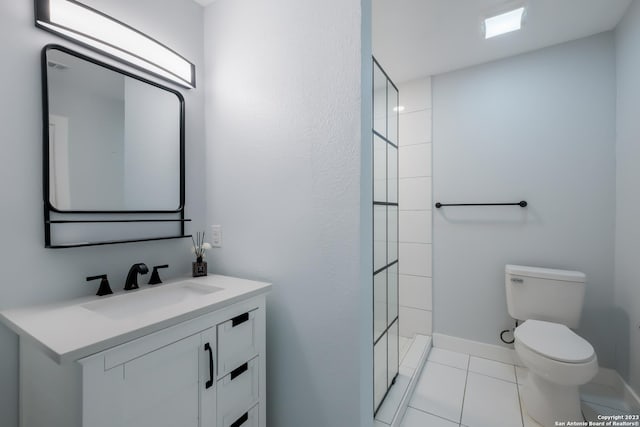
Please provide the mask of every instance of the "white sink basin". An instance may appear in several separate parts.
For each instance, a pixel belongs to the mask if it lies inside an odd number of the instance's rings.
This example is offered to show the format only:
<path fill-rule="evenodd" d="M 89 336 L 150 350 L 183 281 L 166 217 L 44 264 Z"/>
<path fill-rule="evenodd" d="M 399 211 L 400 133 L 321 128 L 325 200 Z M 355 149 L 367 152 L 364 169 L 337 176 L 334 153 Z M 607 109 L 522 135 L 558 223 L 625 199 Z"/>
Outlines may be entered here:
<path fill-rule="evenodd" d="M 141 291 L 111 297 L 101 300 L 83 304 L 82 307 L 88 310 L 116 320 L 126 318 L 137 316 L 169 306 L 185 302 L 189 300 L 195 300 L 203 296 L 219 291 L 223 290 L 223 288 L 192 282 L 180 282 L 182 283 L 164 285 Z"/>

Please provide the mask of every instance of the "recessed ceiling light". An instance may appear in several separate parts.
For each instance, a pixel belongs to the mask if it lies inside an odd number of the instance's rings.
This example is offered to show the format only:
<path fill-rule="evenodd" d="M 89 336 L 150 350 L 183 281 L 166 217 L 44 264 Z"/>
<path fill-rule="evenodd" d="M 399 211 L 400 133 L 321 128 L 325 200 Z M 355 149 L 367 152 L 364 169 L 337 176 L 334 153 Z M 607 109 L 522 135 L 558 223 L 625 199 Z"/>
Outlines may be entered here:
<path fill-rule="evenodd" d="M 515 31 L 520 30 L 522 25 L 522 20 L 525 8 L 521 7 L 514 10 L 491 17 L 485 19 L 485 39 L 487 39 L 503 34 Z"/>
<path fill-rule="evenodd" d="M 403 112 L 405 109 L 405 107 L 401 105 L 398 106 L 393 108 L 393 111 L 396 112 Z"/>

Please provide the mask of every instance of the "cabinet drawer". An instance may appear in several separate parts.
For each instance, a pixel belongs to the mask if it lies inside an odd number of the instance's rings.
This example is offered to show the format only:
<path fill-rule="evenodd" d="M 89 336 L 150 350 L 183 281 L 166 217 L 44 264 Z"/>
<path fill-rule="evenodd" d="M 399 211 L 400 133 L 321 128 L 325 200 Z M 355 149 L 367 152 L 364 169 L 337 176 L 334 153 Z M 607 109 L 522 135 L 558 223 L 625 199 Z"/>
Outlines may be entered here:
<path fill-rule="evenodd" d="M 234 370 L 225 377 L 218 381 L 217 400 L 217 410 L 218 426 L 230 426 L 250 408 L 258 402 L 259 396 L 259 357 L 255 358 L 242 365 Z"/>
<path fill-rule="evenodd" d="M 259 404 L 257 404 L 252 408 L 243 414 L 234 421 L 225 422 L 219 427 L 259 427 Z"/>
<path fill-rule="evenodd" d="M 256 330 L 256 310 L 254 310 L 235 317 L 217 326 L 218 342 L 218 379 L 222 378 L 234 369 L 256 356 L 258 354 Z"/>

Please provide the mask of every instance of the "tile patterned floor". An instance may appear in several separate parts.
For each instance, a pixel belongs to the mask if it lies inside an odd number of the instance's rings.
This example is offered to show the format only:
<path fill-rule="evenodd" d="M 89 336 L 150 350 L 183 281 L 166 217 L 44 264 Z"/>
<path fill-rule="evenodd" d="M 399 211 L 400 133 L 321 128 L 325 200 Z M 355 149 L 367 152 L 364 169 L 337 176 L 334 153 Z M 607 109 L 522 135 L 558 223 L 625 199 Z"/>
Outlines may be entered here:
<path fill-rule="evenodd" d="M 542 427 L 529 417 L 523 409 L 520 392 L 528 373 L 526 368 L 432 347 L 400 427 Z M 593 384 L 589 384 L 580 390 L 583 402 L 587 404 L 597 413 L 605 415 L 627 413 L 631 413 L 613 392 L 604 386 Z"/>

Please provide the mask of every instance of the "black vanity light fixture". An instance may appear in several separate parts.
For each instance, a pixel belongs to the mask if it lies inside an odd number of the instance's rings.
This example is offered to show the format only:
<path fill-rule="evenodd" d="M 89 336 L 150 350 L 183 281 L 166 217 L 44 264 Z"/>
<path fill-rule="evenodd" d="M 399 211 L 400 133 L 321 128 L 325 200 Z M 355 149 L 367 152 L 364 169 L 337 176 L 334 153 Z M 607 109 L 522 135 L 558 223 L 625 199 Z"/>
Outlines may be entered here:
<path fill-rule="evenodd" d="M 51 32 L 78 43 L 137 68 L 188 88 L 195 88 L 195 65 L 164 45 L 135 29 L 99 11 L 73 0 L 35 0 L 35 25 L 40 28 Z"/>

